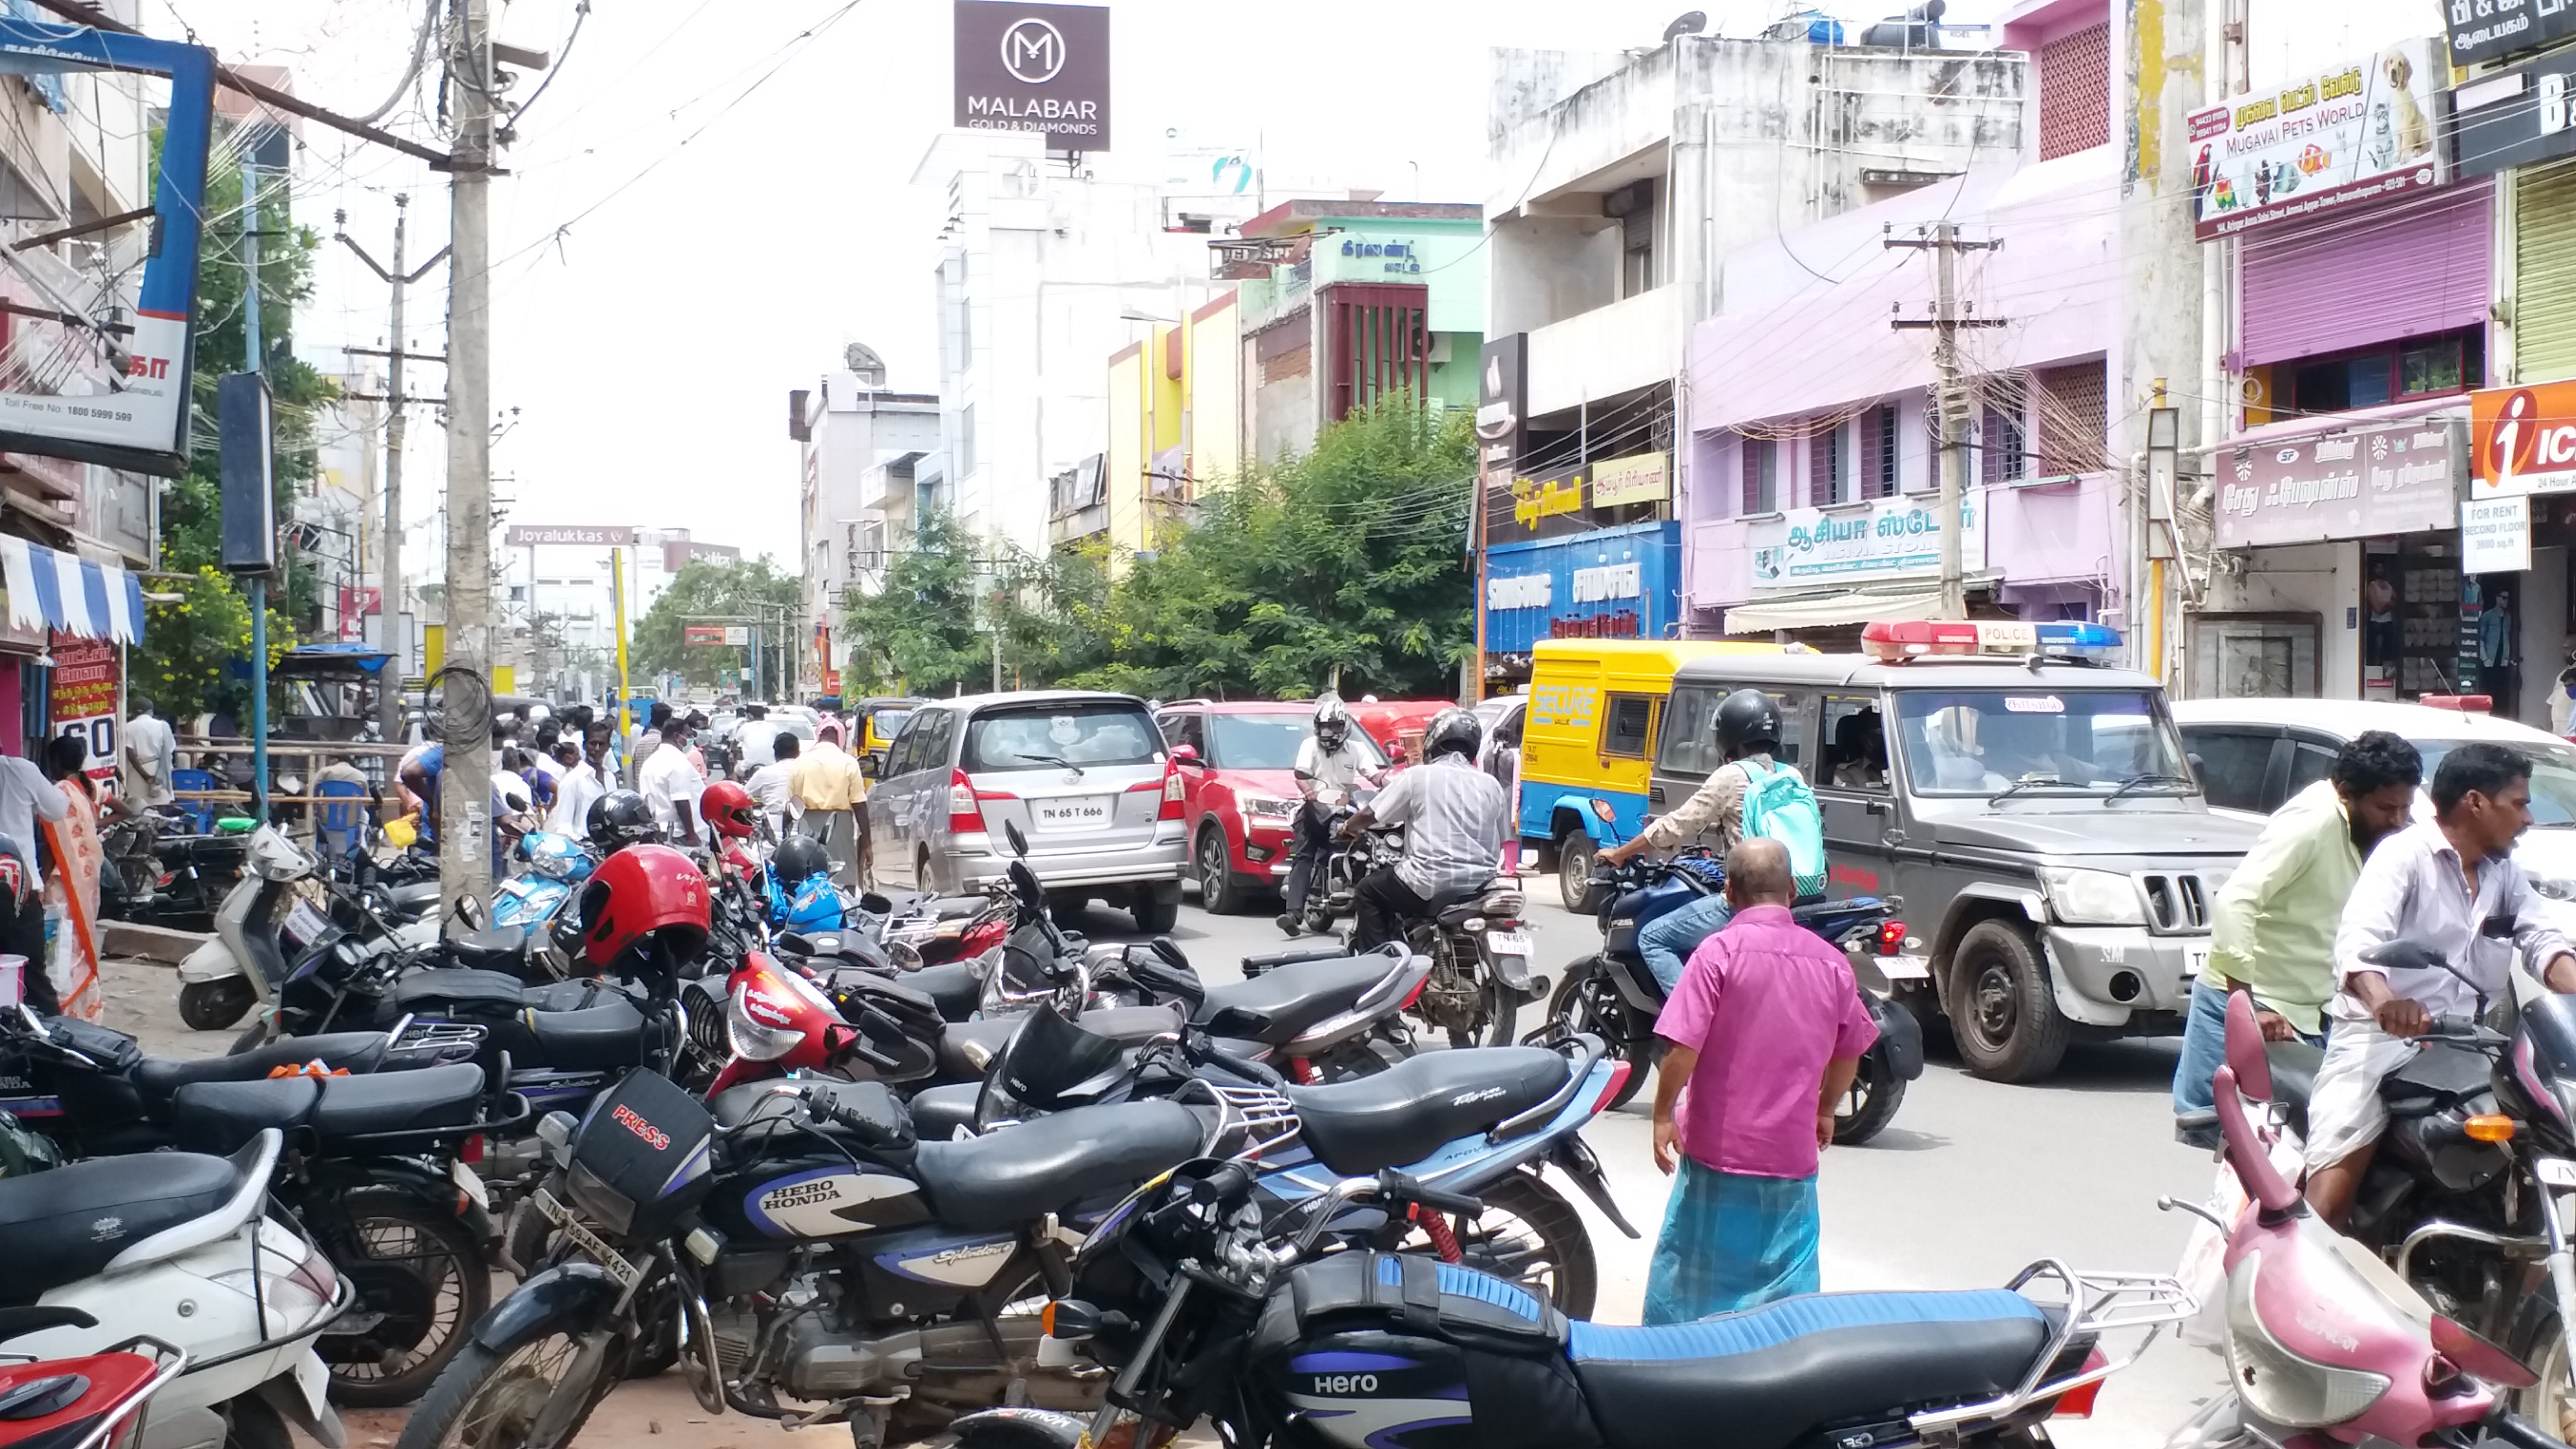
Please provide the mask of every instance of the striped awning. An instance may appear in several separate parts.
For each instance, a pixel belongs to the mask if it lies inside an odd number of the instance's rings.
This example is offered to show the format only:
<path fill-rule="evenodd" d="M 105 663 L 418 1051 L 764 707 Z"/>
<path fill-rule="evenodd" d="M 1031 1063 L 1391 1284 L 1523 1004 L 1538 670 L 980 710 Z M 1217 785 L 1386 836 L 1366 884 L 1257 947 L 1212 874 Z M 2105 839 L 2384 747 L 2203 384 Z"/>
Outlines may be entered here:
<path fill-rule="evenodd" d="M 6 583 L 10 624 L 27 629 L 46 627 L 72 636 L 135 644 L 141 637 L 145 614 L 140 580 L 122 567 L 91 562 L 14 535 L 0 535 L 0 580 Z"/>

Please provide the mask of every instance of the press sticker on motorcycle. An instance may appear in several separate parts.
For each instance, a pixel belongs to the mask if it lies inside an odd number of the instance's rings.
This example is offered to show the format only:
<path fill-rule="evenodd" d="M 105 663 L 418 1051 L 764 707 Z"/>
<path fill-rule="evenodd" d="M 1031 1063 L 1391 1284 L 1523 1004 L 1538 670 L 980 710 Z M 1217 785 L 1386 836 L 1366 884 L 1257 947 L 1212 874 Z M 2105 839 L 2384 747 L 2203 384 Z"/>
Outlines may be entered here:
<path fill-rule="evenodd" d="M 1059 746 L 1070 746 L 1081 738 L 1080 726 L 1073 716 L 1060 715 L 1052 717 L 1049 729 L 1049 739 Z"/>
<path fill-rule="evenodd" d="M 671 1142 L 668 1134 L 637 1114 L 631 1107 L 621 1104 L 614 1109 L 612 1116 L 615 1121 L 657 1151 L 667 1149 Z"/>
<path fill-rule="evenodd" d="M 2006 696 L 2004 701 L 2007 711 L 2015 713 L 2062 714 L 2066 711 L 2064 703 L 2059 697 L 2048 695 L 2044 696 Z"/>

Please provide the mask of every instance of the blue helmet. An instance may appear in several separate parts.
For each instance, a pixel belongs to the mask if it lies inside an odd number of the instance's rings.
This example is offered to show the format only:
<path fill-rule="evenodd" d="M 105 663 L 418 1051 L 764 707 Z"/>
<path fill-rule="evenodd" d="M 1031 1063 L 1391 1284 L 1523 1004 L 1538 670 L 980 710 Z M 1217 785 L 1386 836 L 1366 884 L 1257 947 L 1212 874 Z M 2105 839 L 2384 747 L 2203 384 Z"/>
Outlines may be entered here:
<path fill-rule="evenodd" d="M 781 890 L 774 879 L 771 888 L 771 906 L 774 922 L 782 929 L 808 933 L 838 931 L 846 926 L 846 907 L 841 893 L 827 876 L 817 875 L 793 888 L 792 895 Z"/>

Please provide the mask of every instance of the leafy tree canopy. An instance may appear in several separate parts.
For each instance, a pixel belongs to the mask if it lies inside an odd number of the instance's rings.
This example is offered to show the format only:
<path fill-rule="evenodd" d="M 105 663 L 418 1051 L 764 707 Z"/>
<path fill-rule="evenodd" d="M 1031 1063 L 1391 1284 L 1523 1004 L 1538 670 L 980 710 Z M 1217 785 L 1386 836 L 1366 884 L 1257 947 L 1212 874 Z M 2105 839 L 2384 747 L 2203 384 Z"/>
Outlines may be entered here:
<path fill-rule="evenodd" d="M 683 627 L 690 622 L 751 621 L 786 610 L 789 621 L 798 617 L 802 583 L 766 555 L 754 559 L 725 562 L 693 560 L 684 565 L 637 623 L 630 649 L 630 675 L 640 680 L 677 672 L 693 684 L 716 685 L 724 669 L 745 670 L 747 654 L 739 648 L 686 645 Z M 774 624 L 762 638 L 774 666 L 778 641 Z"/>

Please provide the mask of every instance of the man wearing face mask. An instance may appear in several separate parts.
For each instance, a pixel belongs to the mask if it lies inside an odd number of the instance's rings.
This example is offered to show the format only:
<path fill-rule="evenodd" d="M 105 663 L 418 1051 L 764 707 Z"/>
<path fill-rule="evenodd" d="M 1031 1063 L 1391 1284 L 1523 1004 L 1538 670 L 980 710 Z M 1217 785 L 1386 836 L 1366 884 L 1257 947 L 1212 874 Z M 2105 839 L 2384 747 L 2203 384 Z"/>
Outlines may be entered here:
<path fill-rule="evenodd" d="M 2410 742 L 2388 731 L 2368 731 L 2342 747 L 2326 779 L 2311 785 L 2272 814 L 2261 836 L 2215 898 L 2209 966 L 2193 987 L 2172 1094 L 2180 1134 L 2192 1141 L 2215 1141 L 2212 1078 L 2224 1059 L 2226 998 L 2238 987 L 2250 992 L 2266 1039 L 2323 1041 L 2323 1009 L 2334 990 L 2333 935 L 2374 845 L 2406 825 L 2422 775 L 2421 756 Z"/>

